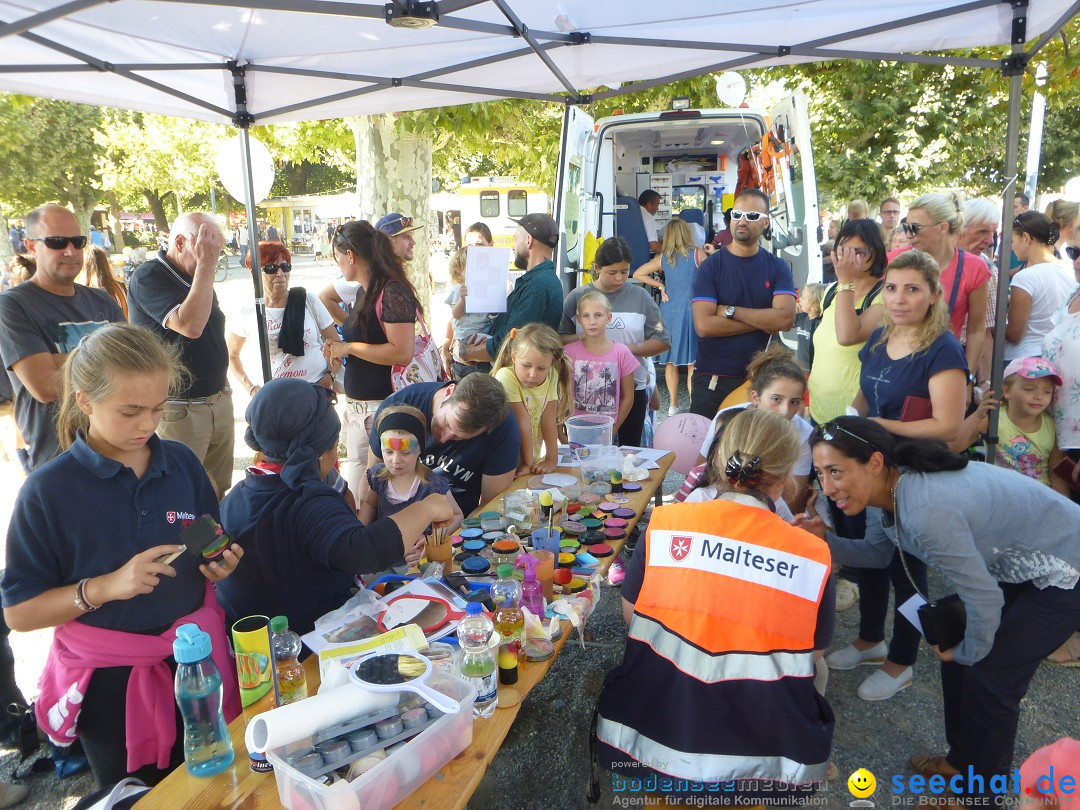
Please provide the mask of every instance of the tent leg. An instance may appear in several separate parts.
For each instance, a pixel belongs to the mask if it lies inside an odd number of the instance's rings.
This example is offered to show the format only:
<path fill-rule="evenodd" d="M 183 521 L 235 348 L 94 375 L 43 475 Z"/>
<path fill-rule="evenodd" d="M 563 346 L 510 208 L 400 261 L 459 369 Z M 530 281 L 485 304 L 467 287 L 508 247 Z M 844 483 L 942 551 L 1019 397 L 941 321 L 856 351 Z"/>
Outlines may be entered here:
<path fill-rule="evenodd" d="M 1026 23 L 1026 9 L 1018 5 L 1014 10 L 1014 31 L 1011 56 L 1003 63 L 1003 74 L 1009 77 L 1009 94 L 1005 164 L 1004 168 L 1005 186 L 1003 193 L 1003 225 L 999 258 L 998 293 L 991 378 L 991 390 L 1000 396 L 1002 390 L 1006 324 L 1010 276 L 1008 264 L 1012 241 L 1013 206 L 1018 175 L 1019 132 L 1021 115 L 1022 81 L 1028 58 L 1024 51 Z M 998 410 L 993 410 L 988 415 L 987 463 L 995 464 L 998 441 Z"/>

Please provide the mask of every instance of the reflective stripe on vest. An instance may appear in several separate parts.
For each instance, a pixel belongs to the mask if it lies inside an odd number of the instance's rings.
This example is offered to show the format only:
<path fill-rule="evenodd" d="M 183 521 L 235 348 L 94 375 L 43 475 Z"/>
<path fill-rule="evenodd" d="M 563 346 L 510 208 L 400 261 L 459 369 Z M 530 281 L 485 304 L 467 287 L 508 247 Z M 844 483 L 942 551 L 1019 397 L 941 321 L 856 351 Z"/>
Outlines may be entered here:
<path fill-rule="evenodd" d="M 656 621 L 641 615 L 634 615 L 629 631 L 629 637 L 649 645 L 656 654 L 672 662 L 678 669 L 697 680 L 706 683 L 737 680 L 775 681 L 787 677 L 813 677 L 815 673 L 812 652 L 794 653 L 781 652 L 765 653 L 738 653 L 710 654 L 670 633 Z"/>
<path fill-rule="evenodd" d="M 805 785 L 824 780 L 828 761 L 806 765 L 781 756 L 744 756 L 720 754 L 699 754 L 676 750 L 649 738 L 636 730 L 601 716 L 597 723 L 597 737 L 641 763 L 646 763 L 653 769 L 676 778 L 708 783 L 744 779 L 770 780 L 788 785 Z"/>
<path fill-rule="evenodd" d="M 646 537 L 646 572 L 635 606 L 635 614 L 655 620 L 668 632 L 708 653 L 770 653 L 776 651 L 803 652 L 812 650 L 819 604 L 830 570 L 830 555 L 825 542 L 791 525 L 764 509 L 724 500 L 659 507 L 654 510 Z"/>

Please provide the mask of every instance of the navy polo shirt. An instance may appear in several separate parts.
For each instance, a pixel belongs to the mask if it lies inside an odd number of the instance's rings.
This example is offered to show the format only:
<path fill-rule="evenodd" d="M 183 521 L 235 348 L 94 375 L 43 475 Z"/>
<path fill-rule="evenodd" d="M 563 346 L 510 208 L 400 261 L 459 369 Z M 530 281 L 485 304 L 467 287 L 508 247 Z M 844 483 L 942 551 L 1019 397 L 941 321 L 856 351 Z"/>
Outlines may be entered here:
<path fill-rule="evenodd" d="M 402 557 L 402 537 L 394 521 L 385 518 L 363 527 L 343 497 L 321 481 L 309 481 L 291 489 L 276 475 L 249 471 L 245 479 L 231 489 L 221 504 L 222 526 L 243 548 L 244 556 L 234 573 L 217 584 L 218 597 L 229 623 L 249 615 L 286 615 L 291 629 L 302 635 L 313 630 L 316 618 L 343 605 L 354 587 L 354 575 L 382 570 Z M 358 559 L 354 574 L 333 569 L 330 552 L 347 533 L 358 530 L 367 535 L 362 547 L 371 553 L 367 559 Z"/>
<path fill-rule="evenodd" d="M 692 302 L 705 301 L 725 308 L 730 305 L 756 309 L 770 309 L 773 305 L 773 298 L 778 295 L 795 296 L 794 281 L 789 265 L 765 249 L 760 249 L 751 257 L 737 256 L 726 249 L 720 249 L 700 264 L 694 275 Z M 696 371 L 704 374 L 743 378 L 750 359 L 754 353 L 766 348 L 770 335 L 763 331 L 756 330 L 743 334 L 720 337 L 699 337 Z"/>
<path fill-rule="evenodd" d="M 129 306 L 131 323 L 145 327 L 167 342 L 180 346 L 183 363 L 191 374 L 190 386 L 177 397 L 184 399 L 195 399 L 218 393 L 226 387 L 226 376 L 228 365 L 228 351 L 225 338 L 225 318 L 214 293 L 209 318 L 200 336 L 194 339 L 188 338 L 167 327 L 166 323 L 175 310 L 186 300 L 191 288 L 191 278 L 169 262 L 166 253 L 162 252 L 135 270 L 129 282 Z"/>
<path fill-rule="evenodd" d="M 19 604 L 54 588 L 112 572 L 124 566 L 135 554 L 162 544 L 177 543 L 182 527 L 204 514 L 219 516 L 215 491 L 196 455 L 183 444 L 151 436 L 149 443 L 152 453 L 149 467 L 140 480 L 131 469 L 90 449 L 81 433 L 69 449 L 33 472 L 26 480 L 16 500 L 8 532 L 6 565 L 1 586 L 4 607 Z M 89 625 L 130 632 L 157 631 L 201 606 L 207 583 L 194 556 L 185 552 L 171 564 L 178 576 L 163 578 L 151 593 L 112 602 L 76 618 Z"/>

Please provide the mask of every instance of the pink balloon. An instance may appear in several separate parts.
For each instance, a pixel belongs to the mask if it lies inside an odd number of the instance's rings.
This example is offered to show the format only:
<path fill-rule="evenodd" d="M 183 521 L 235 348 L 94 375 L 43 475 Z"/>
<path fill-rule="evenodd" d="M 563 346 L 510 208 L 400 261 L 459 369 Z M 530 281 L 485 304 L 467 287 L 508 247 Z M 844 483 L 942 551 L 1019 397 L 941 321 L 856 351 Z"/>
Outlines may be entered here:
<path fill-rule="evenodd" d="M 667 418 L 662 421 L 654 436 L 653 446 L 658 449 L 673 451 L 676 457 L 671 469 L 686 475 L 696 465 L 701 445 L 709 429 L 710 421 L 702 416 L 689 413 L 682 413 Z"/>

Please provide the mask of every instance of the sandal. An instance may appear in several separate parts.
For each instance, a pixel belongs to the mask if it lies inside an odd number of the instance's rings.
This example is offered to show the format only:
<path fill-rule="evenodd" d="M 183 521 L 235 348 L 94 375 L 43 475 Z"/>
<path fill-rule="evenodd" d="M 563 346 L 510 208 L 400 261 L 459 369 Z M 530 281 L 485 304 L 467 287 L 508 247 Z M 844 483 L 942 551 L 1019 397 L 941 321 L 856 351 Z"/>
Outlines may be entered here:
<path fill-rule="evenodd" d="M 1050 655 L 1045 658 L 1045 662 L 1053 665 L 1065 667 L 1080 667 L 1080 632 L 1076 632 L 1060 647 Z"/>

